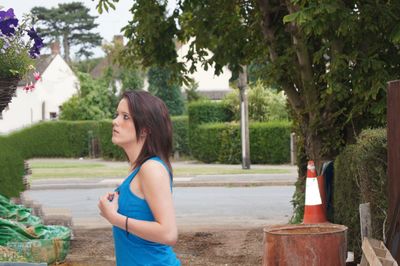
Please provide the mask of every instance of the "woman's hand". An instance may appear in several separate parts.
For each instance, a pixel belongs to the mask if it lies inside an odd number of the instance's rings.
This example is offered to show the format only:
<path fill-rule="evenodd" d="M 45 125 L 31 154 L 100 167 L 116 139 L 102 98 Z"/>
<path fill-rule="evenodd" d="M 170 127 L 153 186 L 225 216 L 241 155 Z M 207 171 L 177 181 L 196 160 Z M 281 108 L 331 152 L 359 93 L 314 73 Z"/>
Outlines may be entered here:
<path fill-rule="evenodd" d="M 100 211 L 100 215 L 104 217 L 106 219 L 112 224 L 113 224 L 114 218 L 117 216 L 118 212 L 118 200 L 119 196 L 117 192 L 112 192 L 114 193 L 108 193 L 99 199 L 98 207 Z"/>

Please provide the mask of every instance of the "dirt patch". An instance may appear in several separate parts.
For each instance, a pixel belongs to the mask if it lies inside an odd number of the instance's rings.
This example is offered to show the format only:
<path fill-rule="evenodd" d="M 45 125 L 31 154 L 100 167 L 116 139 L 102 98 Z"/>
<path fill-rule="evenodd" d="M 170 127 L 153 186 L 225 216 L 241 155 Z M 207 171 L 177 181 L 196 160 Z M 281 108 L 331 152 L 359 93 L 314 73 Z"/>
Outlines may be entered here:
<path fill-rule="evenodd" d="M 254 229 L 231 229 L 215 230 L 187 231 L 180 233 L 178 242 L 174 249 L 183 265 L 221 266 L 232 265 L 260 265 L 262 261 L 262 245 L 263 233 L 262 228 L 256 228 Z M 66 261 L 62 266 L 82 266 L 86 265 L 107 266 L 115 265 L 115 261 L 112 234 L 110 229 L 99 229 L 85 230 L 81 229 L 75 231 L 75 238 L 71 242 L 71 249 Z"/>

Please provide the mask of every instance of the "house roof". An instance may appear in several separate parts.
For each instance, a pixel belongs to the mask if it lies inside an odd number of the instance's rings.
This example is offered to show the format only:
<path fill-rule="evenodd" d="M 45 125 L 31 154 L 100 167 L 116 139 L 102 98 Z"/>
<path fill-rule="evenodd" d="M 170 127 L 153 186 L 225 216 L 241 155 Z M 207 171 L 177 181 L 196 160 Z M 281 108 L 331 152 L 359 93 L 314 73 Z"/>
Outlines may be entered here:
<path fill-rule="evenodd" d="M 33 70 L 31 70 L 19 81 L 18 86 L 24 86 L 28 83 L 32 82 L 34 83 L 36 82 L 33 76 L 34 71 L 35 72 L 38 72 L 42 74 L 48 67 L 56 55 L 49 54 L 47 55 L 41 55 L 39 58 L 35 59 L 35 69 Z"/>
<path fill-rule="evenodd" d="M 102 77 L 105 70 L 110 66 L 114 69 L 116 69 L 118 68 L 114 65 L 112 65 L 108 56 L 107 56 L 101 60 L 90 72 L 90 76 L 91 74 L 92 78 L 97 79 Z"/>
<path fill-rule="evenodd" d="M 226 94 L 227 94 L 233 91 L 232 90 L 220 89 L 222 90 L 215 89 L 217 90 L 196 90 L 196 93 L 200 95 L 201 96 L 205 97 L 210 100 L 222 100 Z M 186 91 L 183 91 L 182 94 L 185 99 L 187 96 L 187 95 Z"/>
<path fill-rule="evenodd" d="M 219 100 L 223 99 L 225 95 L 231 92 L 233 90 L 197 90 L 196 92 L 202 96 L 206 97 L 211 100 Z"/>

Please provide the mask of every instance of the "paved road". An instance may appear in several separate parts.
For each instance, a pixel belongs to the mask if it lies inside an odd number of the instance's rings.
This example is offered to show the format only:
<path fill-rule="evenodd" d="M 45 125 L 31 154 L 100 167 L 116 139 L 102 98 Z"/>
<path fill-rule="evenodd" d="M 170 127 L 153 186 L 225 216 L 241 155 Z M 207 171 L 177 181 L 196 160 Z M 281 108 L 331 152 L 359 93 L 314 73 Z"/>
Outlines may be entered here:
<path fill-rule="evenodd" d="M 264 187 L 180 187 L 174 188 L 174 199 L 176 210 L 177 221 L 180 228 L 218 226 L 230 226 L 245 227 L 288 222 L 292 212 L 292 207 L 290 201 L 294 191 L 294 186 L 268 186 Z M 66 208 L 71 210 L 74 224 L 78 227 L 90 227 L 107 226 L 102 217 L 99 216 L 97 206 L 98 198 L 110 190 L 110 188 L 95 188 L 93 189 L 67 189 L 33 190 L 25 192 L 31 199 L 41 203 L 43 207 Z"/>

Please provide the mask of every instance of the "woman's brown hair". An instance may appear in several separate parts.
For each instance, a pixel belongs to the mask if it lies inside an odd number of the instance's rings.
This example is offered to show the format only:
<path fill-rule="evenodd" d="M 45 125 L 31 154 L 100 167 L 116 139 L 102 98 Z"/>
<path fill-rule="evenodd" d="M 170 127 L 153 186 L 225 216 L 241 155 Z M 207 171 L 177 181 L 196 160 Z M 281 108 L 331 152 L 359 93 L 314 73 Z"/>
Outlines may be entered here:
<path fill-rule="evenodd" d="M 156 156 L 160 157 L 167 165 L 172 176 L 172 168 L 169 159 L 172 152 L 172 125 L 168 110 L 164 102 L 159 98 L 145 91 L 128 91 L 123 93 L 122 97 L 128 100 L 129 111 L 134 123 L 137 138 L 139 139 L 142 134 L 146 134 L 146 138 L 142 149 L 140 152 L 138 157 L 135 162 L 131 162 L 135 168 L 143 164 L 149 158 Z"/>

